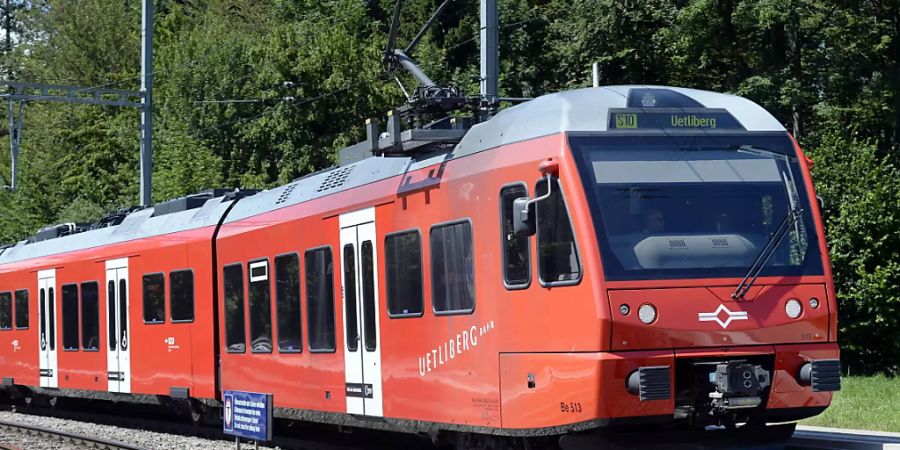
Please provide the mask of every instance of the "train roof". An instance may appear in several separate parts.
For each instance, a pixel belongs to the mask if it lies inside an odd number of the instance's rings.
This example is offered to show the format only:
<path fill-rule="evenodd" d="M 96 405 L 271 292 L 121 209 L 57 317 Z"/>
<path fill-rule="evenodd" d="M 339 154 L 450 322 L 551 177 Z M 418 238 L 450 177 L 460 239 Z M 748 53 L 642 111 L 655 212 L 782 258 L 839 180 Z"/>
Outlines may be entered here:
<path fill-rule="evenodd" d="M 201 207 L 167 214 L 158 214 L 158 208 L 148 208 L 130 213 L 119 224 L 36 242 L 22 241 L 0 252 L 0 267 L 5 264 L 70 252 L 89 249 L 111 244 L 121 243 L 139 239 L 212 226 L 218 224 L 230 204 L 235 202 L 228 197 L 216 197 L 206 201 Z"/>
<path fill-rule="evenodd" d="M 763 108 L 749 100 L 732 95 L 684 88 L 638 85 L 579 89 L 546 95 L 501 111 L 489 120 L 472 127 L 456 145 L 440 150 L 397 157 L 374 156 L 349 164 L 316 173 L 238 201 L 228 213 L 224 223 L 229 223 L 396 176 L 431 165 L 513 143 L 565 132 L 608 132 L 610 111 L 634 108 L 648 110 L 654 108 L 709 109 L 727 111 L 747 132 L 785 132 L 783 125 Z M 198 208 L 161 215 L 157 212 L 168 207 L 161 205 L 131 213 L 120 224 L 39 242 L 22 241 L 9 248 L 0 248 L 0 265 L 46 256 L 216 225 L 234 201 L 226 197 L 213 197 Z M 656 105 L 648 106 L 645 99 L 648 92 L 659 99 Z"/>
<path fill-rule="evenodd" d="M 455 147 L 441 152 L 412 154 L 408 157 L 372 157 L 312 175 L 241 201 L 229 213 L 225 223 L 229 223 L 352 188 L 358 187 L 445 161 L 513 143 L 565 132 L 607 132 L 610 110 L 634 108 L 635 93 L 654 93 L 659 97 L 665 97 L 666 93 L 674 93 L 680 102 L 678 108 L 695 110 L 699 108 L 728 111 L 747 132 L 786 132 L 784 126 L 762 107 L 747 99 L 732 95 L 692 89 L 642 85 L 628 85 L 580 89 L 545 95 L 519 105 L 503 110 L 489 120 L 472 127 Z M 657 106 L 664 107 L 670 106 L 661 102 Z"/>

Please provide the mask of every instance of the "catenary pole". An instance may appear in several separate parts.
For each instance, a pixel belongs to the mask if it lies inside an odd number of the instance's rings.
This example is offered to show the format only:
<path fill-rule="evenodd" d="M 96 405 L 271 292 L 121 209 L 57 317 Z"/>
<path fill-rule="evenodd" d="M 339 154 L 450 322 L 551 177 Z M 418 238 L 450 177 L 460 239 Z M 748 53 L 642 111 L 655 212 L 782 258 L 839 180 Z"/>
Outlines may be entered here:
<path fill-rule="evenodd" d="M 482 99 L 490 103 L 496 101 L 498 93 L 498 7 L 497 0 L 481 0 L 480 15 L 481 67 L 480 75 L 481 81 L 481 95 Z"/>
<path fill-rule="evenodd" d="M 142 42 L 141 79 L 142 106 L 141 111 L 140 180 L 140 197 L 141 205 L 146 207 L 152 205 L 152 165 L 153 123 L 152 116 L 153 104 L 152 100 L 153 80 L 153 56 L 152 52 L 153 38 L 154 11 L 153 0 L 142 0 L 142 28 L 141 32 Z"/>

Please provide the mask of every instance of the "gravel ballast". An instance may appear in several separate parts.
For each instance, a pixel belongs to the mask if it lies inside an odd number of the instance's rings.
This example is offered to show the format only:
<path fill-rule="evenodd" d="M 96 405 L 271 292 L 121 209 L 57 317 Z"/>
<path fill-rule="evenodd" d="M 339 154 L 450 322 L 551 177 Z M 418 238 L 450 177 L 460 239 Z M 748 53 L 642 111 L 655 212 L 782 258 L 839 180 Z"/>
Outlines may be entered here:
<path fill-rule="evenodd" d="M 213 440 L 152 432 L 57 418 L 30 415 L 0 410 L 0 421 L 26 425 L 42 429 L 63 431 L 84 436 L 89 436 L 151 449 L 219 450 L 235 448 L 235 441 Z M 15 448 L 43 450 L 48 449 L 72 450 L 83 448 L 72 444 L 65 444 L 60 441 L 38 436 L 32 436 L 22 433 L 0 430 L 0 444 Z M 242 449 L 253 448 L 252 444 L 244 443 Z M 260 446 L 260 449 L 274 449 L 270 447 Z"/>

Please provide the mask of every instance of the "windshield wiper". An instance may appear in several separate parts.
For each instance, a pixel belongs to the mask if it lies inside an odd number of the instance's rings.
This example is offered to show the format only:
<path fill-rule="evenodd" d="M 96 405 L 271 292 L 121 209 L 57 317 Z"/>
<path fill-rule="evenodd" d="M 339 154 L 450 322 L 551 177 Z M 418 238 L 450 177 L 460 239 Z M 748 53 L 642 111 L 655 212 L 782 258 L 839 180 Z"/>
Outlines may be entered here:
<path fill-rule="evenodd" d="M 758 156 L 764 156 L 772 158 L 776 158 L 786 160 L 792 159 L 793 157 L 785 153 L 772 150 L 767 148 L 750 145 L 734 145 L 729 147 L 729 150 L 731 150 L 743 153 L 754 154 Z"/>
<path fill-rule="evenodd" d="M 769 239 L 751 266 L 748 272 L 736 289 L 731 297 L 736 300 L 743 299 L 746 294 L 753 285 L 766 265 L 782 242 L 794 224 L 799 218 L 802 210 L 794 208 L 789 210 L 781 224 Z"/>

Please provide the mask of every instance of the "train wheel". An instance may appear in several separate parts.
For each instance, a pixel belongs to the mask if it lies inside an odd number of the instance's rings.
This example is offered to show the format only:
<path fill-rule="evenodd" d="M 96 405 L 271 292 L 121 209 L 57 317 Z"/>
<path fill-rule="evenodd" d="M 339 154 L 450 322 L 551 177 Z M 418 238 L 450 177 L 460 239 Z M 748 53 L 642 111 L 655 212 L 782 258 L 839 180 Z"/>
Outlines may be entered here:
<path fill-rule="evenodd" d="M 551 450 L 559 447 L 555 444 L 555 440 L 543 437 L 527 438 L 516 438 L 510 437 L 485 435 L 470 433 L 456 433 L 455 450 Z"/>
<path fill-rule="evenodd" d="M 207 411 L 206 406 L 202 403 L 192 399 L 190 403 L 190 417 L 191 423 L 195 426 L 200 426 L 204 424 L 204 421 L 207 415 Z"/>

